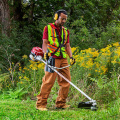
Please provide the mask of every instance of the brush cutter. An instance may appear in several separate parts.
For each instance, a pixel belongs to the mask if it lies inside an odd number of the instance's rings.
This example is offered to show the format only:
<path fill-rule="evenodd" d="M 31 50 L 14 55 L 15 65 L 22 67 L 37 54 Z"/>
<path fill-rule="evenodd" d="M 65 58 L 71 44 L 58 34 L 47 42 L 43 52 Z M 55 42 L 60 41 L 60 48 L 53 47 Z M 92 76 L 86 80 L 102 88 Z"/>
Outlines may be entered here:
<path fill-rule="evenodd" d="M 43 55 L 42 49 L 38 47 L 34 47 L 31 51 L 30 55 L 29 56 L 31 60 L 36 61 L 41 61 L 42 62 L 50 68 L 59 75 L 65 80 L 82 94 L 87 98 L 90 100 L 86 102 L 79 102 L 78 107 L 79 108 L 90 109 L 94 111 L 98 110 L 97 109 L 97 105 L 96 100 L 91 99 L 89 96 L 82 91 L 75 85 L 65 77 L 59 72 L 56 70 L 57 68 L 48 64 L 47 62 L 42 59 Z M 67 67 L 71 66 L 69 65 L 67 66 L 64 67 L 64 68 Z M 59 68 L 62 69 L 63 69 L 63 68 Z"/>

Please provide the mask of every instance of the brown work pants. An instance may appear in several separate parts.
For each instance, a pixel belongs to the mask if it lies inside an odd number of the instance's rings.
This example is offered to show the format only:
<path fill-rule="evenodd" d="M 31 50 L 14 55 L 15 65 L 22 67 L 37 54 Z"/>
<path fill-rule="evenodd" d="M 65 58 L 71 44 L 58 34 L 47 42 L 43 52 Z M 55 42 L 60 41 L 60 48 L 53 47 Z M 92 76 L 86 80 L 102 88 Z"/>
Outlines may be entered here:
<path fill-rule="evenodd" d="M 60 107 L 64 106 L 66 102 L 66 98 L 67 98 L 70 85 L 70 84 L 61 77 L 55 72 L 54 73 L 46 72 L 45 70 L 45 75 L 42 80 L 42 83 L 40 93 L 37 97 L 38 101 L 37 99 L 36 106 L 37 108 L 42 107 L 46 107 L 47 103 L 47 99 L 50 93 L 52 87 L 55 81 L 56 77 L 58 78 L 58 83 L 60 87 L 58 94 L 58 96 L 56 100 L 56 107 Z M 67 59 L 55 59 L 55 67 L 56 67 L 60 68 L 68 65 Z M 58 69 L 59 72 L 69 80 L 71 81 L 70 72 L 69 67 L 62 69 Z"/>

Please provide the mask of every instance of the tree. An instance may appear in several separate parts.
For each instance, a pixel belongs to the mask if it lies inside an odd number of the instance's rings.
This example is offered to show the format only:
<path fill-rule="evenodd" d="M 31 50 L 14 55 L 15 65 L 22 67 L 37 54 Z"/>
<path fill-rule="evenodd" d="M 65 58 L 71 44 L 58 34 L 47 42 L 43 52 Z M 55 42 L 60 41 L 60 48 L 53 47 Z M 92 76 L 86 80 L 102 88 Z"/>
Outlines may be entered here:
<path fill-rule="evenodd" d="M 7 0 L 0 0 L 0 20 L 1 28 L 0 29 L 2 33 L 8 34 L 8 31 L 10 27 L 10 13 L 9 6 Z"/>
<path fill-rule="evenodd" d="M 100 26 L 107 27 L 105 26 L 115 18 L 115 14 L 114 11 L 119 11 L 120 1 L 118 0 L 106 0 L 108 1 L 104 0 L 79 0 L 81 1 L 76 0 L 72 0 L 68 1 L 66 0 L 65 4 L 66 4 L 68 11 L 70 11 L 70 21 L 72 21 L 80 19 L 82 15 L 84 21 L 86 22 L 86 27 L 92 30 L 94 30 L 91 28 L 98 27 L 102 27 Z"/>

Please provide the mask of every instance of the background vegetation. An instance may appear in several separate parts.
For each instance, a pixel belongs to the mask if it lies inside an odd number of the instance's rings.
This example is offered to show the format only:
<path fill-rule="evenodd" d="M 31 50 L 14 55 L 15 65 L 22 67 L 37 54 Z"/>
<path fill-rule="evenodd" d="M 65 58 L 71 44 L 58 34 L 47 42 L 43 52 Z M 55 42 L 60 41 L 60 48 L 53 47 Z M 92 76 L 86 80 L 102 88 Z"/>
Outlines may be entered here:
<path fill-rule="evenodd" d="M 68 13 L 68 19 L 65 25 L 70 31 L 70 42 L 72 49 L 73 54 L 76 60 L 76 64 L 70 68 L 71 72 L 72 82 L 91 97 L 96 100 L 99 108 L 96 114 L 89 111 L 84 110 L 80 110 L 76 108 L 77 104 L 81 101 L 87 101 L 87 99 L 76 90 L 72 87 L 70 87 L 69 95 L 67 100 L 67 104 L 71 104 L 71 111 L 63 111 L 65 112 L 58 111 L 50 112 L 49 110 L 47 113 L 41 112 L 41 114 L 46 120 L 52 112 L 53 119 L 57 119 L 58 118 L 63 119 L 64 115 L 68 120 L 71 115 L 71 119 L 76 119 L 80 117 L 80 119 L 87 119 L 91 118 L 96 119 L 119 119 L 120 105 L 119 99 L 120 95 L 120 79 L 119 81 L 120 73 L 120 43 L 119 45 L 120 37 L 120 25 L 119 21 L 120 17 L 119 15 L 120 9 L 120 0 L 80 0 L 82 1 L 74 0 L 51 0 L 47 1 L 43 0 L 28 0 L 30 1 L 22 0 L 7 0 L 10 8 L 10 13 L 11 21 L 10 28 L 7 32 L 7 34 L 0 34 L 0 86 L 1 104 L 0 106 L 2 119 L 16 119 L 18 118 L 25 119 L 26 116 L 31 119 L 38 119 L 39 113 L 38 111 L 35 115 L 36 110 L 32 110 L 35 106 L 36 96 L 39 92 L 40 87 L 42 82 L 42 78 L 44 75 L 44 64 L 39 62 L 34 62 L 30 61 L 28 56 L 33 46 L 37 46 L 42 47 L 42 34 L 44 26 L 50 23 L 54 22 L 53 19 L 54 13 L 59 9 L 65 9 Z M 51 91 L 48 101 L 47 107 L 52 111 L 53 111 L 57 94 L 59 87 L 56 81 L 55 84 Z M 31 104 L 30 109 L 26 110 L 27 104 Z M 14 109 L 18 111 L 12 112 L 13 108 L 15 104 Z M 44 114 L 48 114 L 45 118 Z M 8 114 L 5 113 L 9 110 Z M 26 113 L 21 112 L 22 110 Z M 19 112 L 18 107 L 20 110 Z"/>

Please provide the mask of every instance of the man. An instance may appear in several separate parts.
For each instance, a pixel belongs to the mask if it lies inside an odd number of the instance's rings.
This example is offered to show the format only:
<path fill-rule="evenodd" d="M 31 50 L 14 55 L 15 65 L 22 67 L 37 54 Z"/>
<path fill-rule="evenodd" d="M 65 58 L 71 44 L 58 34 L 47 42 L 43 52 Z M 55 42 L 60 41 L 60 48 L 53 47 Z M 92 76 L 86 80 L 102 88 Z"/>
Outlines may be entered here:
<path fill-rule="evenodd" d="M 50 23 L 49 25 L 45 26 L 43 34 L 43 43 L 42 47 L 44 54 L 44 59 L 47 60 L 48 64 L 60 68 L 68 65 L 66 53 L 67 53 L 70 58 L 70 63 L 72 66 L 75 62 L 75 59 L 73 58 L 69 41 L 69 31 L 68 29 L 63 27 L 63 26 L 67 19 L 67 12 L 64 10 L 59 10 L 54 14 L 55 23 Z M 41 90 L 39 95 L 37 97 L 36 107 L 37 109 L 43 111 L 48 109 L 46 107 L 47 103 L 47 99 L 50 93 L 52 87 L 55 81 L 56 77 L 58 78 L 58 83 L 60 87 L 60 88 L 57 99 L 56 100 L 56 107 L 57 109 L 62 108 L 62 109 L 70 107 L 68 106 L 70 105 L 66 105 L 66 98 L 67 98 L 70 85 L 69 83 L 64 80 L 64 79 L 57 75 L 57 73 L 56 73 L 46 66 L 45 69 L 45 75 L 42 80 Z M 69 67 L 66 68 L 60 69 L 59 68 L 59 72 L 69 80 L 71 81 L 70 72 Z"/>

